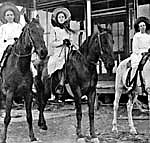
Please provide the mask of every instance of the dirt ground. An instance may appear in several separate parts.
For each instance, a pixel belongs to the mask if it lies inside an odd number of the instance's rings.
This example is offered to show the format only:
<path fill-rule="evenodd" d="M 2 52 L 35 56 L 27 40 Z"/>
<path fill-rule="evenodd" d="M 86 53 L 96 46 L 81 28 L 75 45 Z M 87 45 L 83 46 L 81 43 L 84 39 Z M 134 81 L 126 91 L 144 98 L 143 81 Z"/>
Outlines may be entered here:
<path fill-rule="evenodd" d="M 126 116 L 126 111 L 125 107 L 120 107 L 119 110 L 119 115 L 122 119 L 118 120 L 118 125 L 119 131 L 118 135 L 111 132 L 112 127 L 112 123 L 113 111 L 112 106 L 102 106 L 99 110 L 95 111 L 95 125 L 96 133 L 100 141 L 100 143 L 149 143 L 148 139 L 150 138 L 149 135 L 150 128 L 148 117 L 146 114 L 139 113 L 139 111 L 134 111 L 134 117 L 138 117 L 139 118 L 134 120 L 135 126 L 136 127 L 138 131 L 138 135 L 133 135 L 129 134 L 128 121 L 127 123 Z M 75 114 L 74 105 L 66 104 L 66 105 L 62 107 L 54 105 L 53 106 L 49 106 L 45 112 L 46 122 L 47 120 L 48 129 L 46 132 L 42 132 L 38 129 L 37 122 L 38 116 L 38 112 L 35 108 L 33 111 L 33 119 L 34 119 L 33 123 L 35 135 L 38 139 L 38 143 L 76 143 L 76 119 Z M 28 130 L 27 122 L 26 121 L 24 108 L 19 110 L 13 109 L 12 114 L 12 119 L 8 129 L 8 134 L 7 143 L 29 143 Z M 83 107 L 82 130 L 85 136 L 87 143 L 90 143 L 89 138 L 89 130 L 88 109 L 86 104 L 84 104 Z M 2 128 L 3 124 L 3 117 L 1 117 L 0 120 L 0 129 Z"/>

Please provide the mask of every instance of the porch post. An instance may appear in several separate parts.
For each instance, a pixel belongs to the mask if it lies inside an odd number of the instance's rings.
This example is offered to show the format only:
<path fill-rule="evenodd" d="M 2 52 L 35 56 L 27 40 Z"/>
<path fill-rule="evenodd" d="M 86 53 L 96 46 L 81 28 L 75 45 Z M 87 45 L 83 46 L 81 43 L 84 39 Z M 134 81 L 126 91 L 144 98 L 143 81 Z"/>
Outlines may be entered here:
<path fill-rule="evenodd" d="M 46 36 L 47 46 L 48 48 L 48 35 L 49 37 L 48 32 L 49 32 L 48 29 L 49 26 L 48 21 L 49 20 L 48 17 L 49 16 L 48 13 L 48 9 L 46 9 L 46 34 L 47 32 Z"/>
<path fill-rule="evenodd" d="M 91 0 L 87 0 L 87 10 L 86 8 L 87 12 L 87 36 L 90 36 L 91 34 Z"/>
<path fill-rule="evenodd" d="M 138 14 L 138 0 L 134 0 L 134 22 L 137 18 Z"/>
<path fill-rule="evenodd" d="M 35 19 L 37 15 L 36 4 L 36 0 L 33 0 L 33 16 Z"/>

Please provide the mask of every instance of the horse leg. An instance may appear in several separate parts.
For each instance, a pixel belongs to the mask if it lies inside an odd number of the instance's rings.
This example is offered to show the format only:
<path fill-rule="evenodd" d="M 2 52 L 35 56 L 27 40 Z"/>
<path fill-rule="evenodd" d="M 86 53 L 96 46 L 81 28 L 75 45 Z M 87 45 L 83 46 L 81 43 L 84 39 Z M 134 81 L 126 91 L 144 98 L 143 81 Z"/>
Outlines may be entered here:
<path fill-rule="evenodd" d="M 94 122 L 94 105 L 96 93 L 96 89 L 95 88 L 93 92 L 93 90 L 91 91 L 90 92 L 88 96 L 88 100 L 89 114 L 90 128 L 90 134 L 92 139 L 91 140 L 92 143 L 99 143 L 99 141 L 95 133 Z"/>
<path fill-rule="evenodd" d="M 137 134 L 137 132 L 134 126 L 132 115 L 132 112 L 133 106 L 137 99 L 138 95 L 138 93 L 134 93 L 134 95 L 129 95 L 129 99 L 127 105 L 128 119 L 130 129 L 130 133 L 133 134 Z M 133 96 L 135 97 L 132 97 Z"/>
<path fill-rule="evenodd" d="M 39 128 L 43 130 L 47 130 L 46 122 L 44 116 L 43 111 L 44 113 L 44 109 L 46 105 L 47 101 L 47 98 L 45 102 L 44 100 L 44 96 L 45 98 L 44 91 L 44 87 L 42 86 L 44 86 L 41 80 L 41 76 L 39 75 L 36 77 L 35 78 L 34 82 L 37 93 L 37 101 L 39 113 L 39 117 L 38 124 Z"/>
<path fill-rule="evenodd" d="M 148 106 L 149 108 L 148 107 L 149 111 L 149 130 L 150 128 L 150 87 L 147 87 L 146 90 L 148 94 Z M 150 130 L 149 132 L 149 137 L 150 135 Z"/>
<path fill-rule="evenodd" d="M 47 130 L 47 127 L 44 115 L 44 110 L 48 99 L 45 99 L 45 100 L 41 98 L 41 100 L 39 100 L 39 117 L 38 124 L 39 128 L 43 130 Z M 42 96 L 42 95 L 41 94 L 41 96 Z"/>
<path fill-rule="evenodd" d="M 122 89 L 121 88 L 117 88 L 115 91 L 115 99 L 113 105 L 114 103 L 113 111 L 114 109 L 113 117 L 113 119 L 112 126 L 113 124 L 112 131 L 118 133 L 117 124 L 117 113 L 119 106 L 119 101 L 122 93 Z"/>
<path fill-rule="evenodd" d="M 11 119 L 11 112 L 13 97 L 13 92 L 7 91 L 6 96 L 6 114 L 4 120 L 4 128 L 2 136 L 2 142 L 0 143 L 6 143 L 7 133 L 7 129 Z"/>
<path fill-rule="evenodd" d="M 25 102 L 26 112 L 26 116 L 29 128 L 29 136 L 32 142 L 33 141 L 37 141 L 37 140 L 34 135 L 32 123 L 32 114 L 31 110 L 32 106 L 32 95 L 31 97 L 30 93 L 28 93 L 24 96 Z"/>
<path fill-rule="evenodd" d="M 75 95 L 74 99 L 75 97 L 75 102 L 76 112 L 77 124 L 76 133 L 78 137 L 79 138 L 83 138 L 83 136 L 81 132 L 81 126 L 82 114 L 81 99 L 81 91 L 79 86 L 76 88 L 70 88 L 74 90 L 72 90 L 73 92 L 74 96 Z"/>
<path fill-rule="evenodd" d="M 148 93 L 148 100 L 149 112 L 149 130 L 150 128 L 150 90 Z M 150 135 L 150 130 L 149 132 L 149 137 Z"/>

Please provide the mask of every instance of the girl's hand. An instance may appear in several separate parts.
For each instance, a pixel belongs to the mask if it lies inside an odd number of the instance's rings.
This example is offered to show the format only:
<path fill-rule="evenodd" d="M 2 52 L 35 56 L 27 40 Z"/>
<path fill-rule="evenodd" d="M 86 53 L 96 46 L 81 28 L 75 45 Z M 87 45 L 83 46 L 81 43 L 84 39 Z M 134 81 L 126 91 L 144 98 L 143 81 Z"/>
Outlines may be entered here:
<path fill-rule="evenodd" d="M 63 45 L 65 45 L 69 47 L 71 44 L 70 40 L 68 39 L 64 39 L 63 41 Z"/>

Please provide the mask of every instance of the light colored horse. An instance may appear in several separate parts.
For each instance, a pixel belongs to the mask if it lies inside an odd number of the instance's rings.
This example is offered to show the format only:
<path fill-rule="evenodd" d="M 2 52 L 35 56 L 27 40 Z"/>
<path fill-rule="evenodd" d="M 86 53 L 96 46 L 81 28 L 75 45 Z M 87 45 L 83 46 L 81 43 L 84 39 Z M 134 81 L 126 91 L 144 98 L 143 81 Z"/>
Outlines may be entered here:
<path fill-rule="evenodd" d="M 115 93 L 114 108 L 113 106 L 114 112 L 112 125 L 113 125 L 112 131 L 118 133 L 117 124 L 117 112 L 119 105 L 119 101 L 122 93 L 124 89 L 127 75 L 127 72 L 129 68 L 127 66 L 130 59 L 129 57 L 121 62 L 120 63 L 118 67 L 116 72 L 115 87 Z M 137 134 L 137 132 L 134 126 L 132 115 L 132 111 L 134 103 L 137 101 L 137 98 L 141 91 L 141 87 L 137 86 L 136 86 L 134 90 L 129 95 L 129 99 L 127 104 L 128 120 L 130 129 L 130 133 L 133 134 Z M 143 68 L 142 74 L 145 86 L 145 90 L 147 91 L 148 95 L 148 100 L 149 108 L 150 110 L 150 75 L 149 77 L 150 69 L 150 57 L 149 57 L 145 64 Z M 139 80 L 136 81 L 139 82 Z"/>

